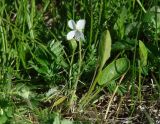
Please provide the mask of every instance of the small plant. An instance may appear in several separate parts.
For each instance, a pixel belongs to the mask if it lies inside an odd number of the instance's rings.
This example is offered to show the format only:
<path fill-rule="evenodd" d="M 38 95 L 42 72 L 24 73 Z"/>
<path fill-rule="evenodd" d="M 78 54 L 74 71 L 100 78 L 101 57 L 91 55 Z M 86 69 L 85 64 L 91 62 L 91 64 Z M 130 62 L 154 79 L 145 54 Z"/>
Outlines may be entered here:
<path fill-rule="evenodd" d="M 76 79 L 74 79 L 70 81 L 71 87 L 70 85 L 71 89 L 71 95 L 70 104 L 69 102 L 70 106 L 74 106 L 73 105 L 77 98 L 76 99 L 76 94 L 78 82 L 81 75 L 81 72 L 82 62 L 83 64 L 82 59 L 83 59 L 82 56 L 83 56 L 82 53 L 82 46 L 81 42 L 85 40 L 84 37 L 83 32 L 82 34 L 82 29 L 84 29 L 85 25 L 85 20 L 80 20 L 75 24 L 76 23 L 72 20 L 69 20 L 68 22 L 68 26 L 72 29 L 74 30 L 72 31 L 70 31 L 67 35 L 67 40 L 72 40 L 69 42 L 75 42 L 75 41 L 71 39 L 75 38 L 73 39 L 77 40 L 79 48 L 78 51 L 79 49 L 78 53 L 79 53 L 78 65 L 77 74 L 75 78 Z M 71 67 L 73 64 L 74 58 L 74 54 L 75 52 L 72 53 L 71 62 Z M 70 72 L 72 69 L 73 68 L 70 68 Z"/>
<path fill-rule="evenodd" d="M 116 0 L 118 1 L 110 0 L 107 1 L 103 0 L 58 0 L 39 0 L 17 0 L 13 1 L 5 0 L 1 0 L 0 3 L 0 124 L 10 123 L 23 124 L 21 123 L 32 124 L 62 124 L 118 123 L 158 123 L 159 108 L 160 86 L 159 82 L 160 78 L 160 49 L 159 45 L 160 35 L 160 10 L 159 1 L 148 0 L 147 2 L 143 0 L 132 0 L 128 1 Z"/>

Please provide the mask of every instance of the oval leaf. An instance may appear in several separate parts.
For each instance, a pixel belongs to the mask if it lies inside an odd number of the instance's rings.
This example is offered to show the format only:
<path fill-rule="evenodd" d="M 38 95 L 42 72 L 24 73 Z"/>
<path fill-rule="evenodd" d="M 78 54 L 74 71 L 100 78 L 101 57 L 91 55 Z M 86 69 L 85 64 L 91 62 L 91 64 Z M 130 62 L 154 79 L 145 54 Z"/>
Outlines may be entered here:
<path fill-rule="evenodd" d="M 104 84 L 109 82 L 115 80 L 124 74 L 128 70 L 130 65 L 130 61 L 126 58 L 121 58 L 117 60 L 116 60 L 111 63 L 103 70 L 102 71 L 99 77 L 98 81 L 99 85 L 104 85 Z"/>
<path fill-rule="evenodd" d="M 52 108 L 56 106 L 57 106 L 63 102 L 65 102 L 63 101 L 67 99 L 66 98 L 68 97 L 64 96 L 62 97 L 56 101 L 54 103 L 52 107 Z"/>
<path fill-rule="evenodd" d="M 139 41 L 139 50 L 140 60 L 141 66 L 146 66 L 147 65 L 148 51 L 146 47 L 142 41 Z"/>
<path fill-rule="evenodd" d="M 100 68 L 102 69 L 104 65 L 110 56 L 111 48 L 111 39 L 110 32 L 107 30 L 103 32 L 102 35 L 101 40 L 99 46 L 99 54 Z"/>

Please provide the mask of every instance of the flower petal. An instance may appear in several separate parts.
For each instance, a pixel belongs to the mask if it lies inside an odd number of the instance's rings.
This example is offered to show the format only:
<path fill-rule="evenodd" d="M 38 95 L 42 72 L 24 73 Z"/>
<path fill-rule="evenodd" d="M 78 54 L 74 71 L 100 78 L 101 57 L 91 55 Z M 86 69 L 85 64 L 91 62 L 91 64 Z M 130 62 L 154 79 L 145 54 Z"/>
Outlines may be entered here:
<path fill-rule="evenodd" d="M 76 28 L 77 30 L 81 30 L 84 29 L 86 21 L 83 19 L 79 20 L 76 24 Z"/>
<path fill-rule="evenodd" d="M 75 31 L 70 31 L 67 35 L 67 40 L 71 40 L 75 35 L 76 31 L 74 30 Z"/>
<path fill-rule="evenodd" d="M 86 40 L 84 38 L 84 34 L 82 32 L 78 31 L 77 30 L 75 34 L 75 38 L 77 41 L 84 40 L 82 41 Z"/>
<path fill-rule="evenodd" d="M 81 40 L 85 41 L 84 35 L 81 31 L 80 34 L 81 32 L 80 38 L 81 36 Z"/>
<path fill-rule="evenodd" d="M 70 28 L 75 30 L 76 29 L 76 25 L 74 21 L 75 20 L 69 20 L 68 23 L 68 25 Z"/>

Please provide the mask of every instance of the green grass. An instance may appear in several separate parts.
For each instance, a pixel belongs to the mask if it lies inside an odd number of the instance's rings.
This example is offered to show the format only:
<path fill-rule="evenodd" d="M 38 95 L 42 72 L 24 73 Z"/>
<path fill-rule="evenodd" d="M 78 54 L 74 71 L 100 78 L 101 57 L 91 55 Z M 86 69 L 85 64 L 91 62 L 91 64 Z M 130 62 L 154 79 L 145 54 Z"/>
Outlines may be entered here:
<path fill-rule="evenodd" d="M 68 124 L 115 123 L 121 123 L 125 121 L 132 123 L 158 123 L 158 109 L 160 94 L 160 53 L 159 49 L 160 33 L 160 2 L 157 0 L 152 1 L 138 0 L 129 1 L 125 0 L 70 0 L 17 0 L 13 1 L 9 0 L 1 0 L 0 3 L 0 124 L 54 124 Z M 81 19 L 86 19 L 86 24 L 83 32 L 85 37 L 85 41 L 76 41 L 75 39 L 68 41 L 66 37 L 68 32 L 71 31 L 68 25 L 68 21 L 72 19 L 76 22 Z"/>

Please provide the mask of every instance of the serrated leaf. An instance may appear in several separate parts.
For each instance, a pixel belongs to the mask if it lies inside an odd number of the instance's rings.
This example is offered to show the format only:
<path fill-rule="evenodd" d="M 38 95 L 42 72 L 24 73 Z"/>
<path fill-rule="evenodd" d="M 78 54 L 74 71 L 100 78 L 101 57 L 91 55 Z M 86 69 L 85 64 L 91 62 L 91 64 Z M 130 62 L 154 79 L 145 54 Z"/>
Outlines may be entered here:
<path fill-rule="evenodd" d="M 59 40 L 59 43 L 58 41 L 56 42 L 53 40 L 49 45 L 51 52 L 52 56 L 53 54 L 52 59 L 55 59 L 53 60 L 57 62 L 55 63 L 59 63 L 57 64 L 61 65 L 66 68 L 68 67 L 68 65 L 64 57 L 63 58 L 64 52 L 64 47 Z"/>
<path fill-rule="evenodd" d="M 139 41 L 139 50 L 140 60 L 141 66 L 146 66 L 147 65 L 148 51 L 145 45 L 142 41 Z"/>
<path fill-rule="evenodd" d="M 104 31 L 101 37 L 101 40 L 99 46 L 99 54 L 100 68 L 102 69 L 107 60 L 109 59 L 111 50 L 111 38 L 109 30 L 105 30 L 107 31 Z"/>
<path fill-rule="evenodd" d="M 36 65 L 31 61 L 30 62 L 31 65 L 38 73 L 43 74 L 47 74 L 49 70 L 48 66 L 41 65 L 43 66 L 39 67 Z"/>
<path fill-rule="evenodd" d="M 98 84 L 100 85 L 104 85 L 104 84 L 117 79 L 125 73 L 126 73 L 130 66 L 130 61 L 126 58 L 121 58 L 117 60 L 116 60 L 111 63 L 104 69 L 102 71 L 98 79 Z"/>

